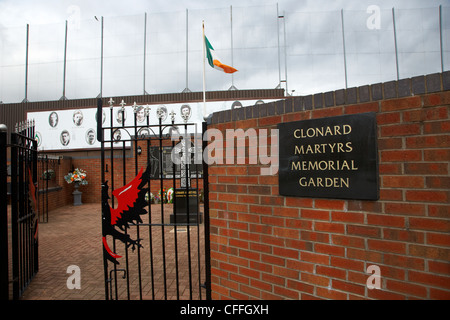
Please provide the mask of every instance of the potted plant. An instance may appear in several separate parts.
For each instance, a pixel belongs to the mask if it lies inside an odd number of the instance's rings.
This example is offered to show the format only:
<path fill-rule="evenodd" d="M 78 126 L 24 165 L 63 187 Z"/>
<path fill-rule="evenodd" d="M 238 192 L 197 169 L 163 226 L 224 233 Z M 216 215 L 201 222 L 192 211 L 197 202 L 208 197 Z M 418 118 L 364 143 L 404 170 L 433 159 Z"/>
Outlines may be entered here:
<path fill-rule="evenodd" d="M 69 184 L 74 184 L 75 191 L 72 193 L 74 196 L 74 206 L 82 205 L 81 198 L 81 194 L 83 193 L 78 190 L 78 189 L 80 185 L 87 185 L 88 183 L 87 178 L 86 180 L 87 175 L 85 171 L 78 168 L 76 168 L 73 172 L 69 172 L 66 176 L 64 176 L 65 181 Z"/>
<path fill-rule="evenodd" d="M 53 169 L 49 169 L 49 170 L 43 172 L 41 177 L 43 181 L 44 180 L 52 180 L 56 175 L 54 170 Z"/>
<path fill-rule="evenodd" d="M 86 172 L 81 169 L 76 168 L 73 172 L 69 172 L 66 176 L 64 176 L 65 181 L 69 184 L 74 183 L 76 189 L 77 189 L 79 185 L 87 185 L 88 183 L 88 181 L 86 179 L 87 175 Z"/>

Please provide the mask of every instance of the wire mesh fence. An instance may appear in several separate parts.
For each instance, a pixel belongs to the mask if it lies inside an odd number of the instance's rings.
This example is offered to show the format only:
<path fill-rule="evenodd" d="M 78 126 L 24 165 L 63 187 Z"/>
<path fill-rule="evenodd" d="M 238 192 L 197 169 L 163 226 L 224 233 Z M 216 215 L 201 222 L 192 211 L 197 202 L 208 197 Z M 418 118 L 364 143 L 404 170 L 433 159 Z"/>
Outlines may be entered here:
<path fill-rule="evenodd" d="M 75 15 L 65 22 L 0 29 L 0 99 L 3 103 L 83 98 L 124 95 L 150 94 L 202 90 L 202 21 L 205 21 L 205 31 L 217 54 L 227 63 L 233 65 L 240 72 L 225 76 L 210 69 L 206 70 L 206 90 L 285 88 L 287 94 L 308 94 L 446 71 L 450 65 L 450 7 L 440 7 L 421 9 L 381 9 L 374 4 L 365 10 L 343 10 L 312 12 L 284 12 L 276 5 L 259 5 L 245 7 L 228 7 L 159 13 L 144 13 L 135 15 L 111 17 L 94 17 L 88 20 Z"/>

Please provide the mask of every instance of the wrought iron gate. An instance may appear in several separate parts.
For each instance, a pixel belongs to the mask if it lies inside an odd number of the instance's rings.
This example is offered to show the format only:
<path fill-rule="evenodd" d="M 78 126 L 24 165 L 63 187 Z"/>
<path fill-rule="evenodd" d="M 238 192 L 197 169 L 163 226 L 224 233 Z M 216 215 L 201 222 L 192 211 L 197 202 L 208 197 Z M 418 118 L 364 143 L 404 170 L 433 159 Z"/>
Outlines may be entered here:
<path fill-rule="evenodd" d="M 0 223 L 1 245 L 1 294 L 3 299 L 9 299 L 12 291 L 12 298 L 17 299 L 21 296 L 38 270 L 38 228 L 36 192 L 37 180 L 37 143 L 35 139 L 34 124 L 30 121 L 16 125 L 15 132 L 11 133 L 11 144 L 7 145 L 7 130 L 0 130 L 0 209 L 1 219 Z M 10 157 L 10 174 L 8 173 L 7 164 L 8 152 Z M 9 287 L 12 282 L 12 289 Z"/>
<path fill-rule="evenodd" d="M 195 123 L 188 123 L 186 114 L 183 123 L 175 123 L 175 112 L 169 114 L 171 121 L 164 121 L 168 115 L 165 107 L 160 105 L 151 118 L 149 106 L 133 106 L 133 117 L 126 121 L 125 104 L 123 100 L 119 107 L 110 99 L 108 108 L 103 108 L 102 100 L 98 98 L 97 119 L 97 139 L 101 144 L 102 220 L 102 238 L 104 269 L 105 293 L 106 299 L 166 299 L 210 299 L 209 221 L 207 167 L 206 163 L 202 162 L 203 148 L 202 134 Z M 205 130 L 207 124 L 203 124 L 201 131 Z"/>

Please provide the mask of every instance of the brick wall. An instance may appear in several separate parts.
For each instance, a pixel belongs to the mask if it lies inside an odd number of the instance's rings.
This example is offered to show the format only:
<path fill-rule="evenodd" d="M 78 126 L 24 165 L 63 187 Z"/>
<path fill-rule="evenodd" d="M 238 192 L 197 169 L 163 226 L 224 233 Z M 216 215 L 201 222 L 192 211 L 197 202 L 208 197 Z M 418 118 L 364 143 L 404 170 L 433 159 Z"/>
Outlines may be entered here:
<path fill-rule="evenodd" d="M 214 165 L 209 168 L 210 194 L 212 286 L 213 299 L 450 299 L 450 216 L 449 212 L 450 106 L 450 72 L 301 97 L 295 97 L 268 104 L 215 113 L 208 128 L 219 129 L 225 135 L 225 129 L 275 129 L 277 123 L 375 111 L 377 115 L 380 201 L 364 201 L 290 197 L 280 196 L 278 192 L 278 176 L 261 176 L 260 165 L 247 164 L 251 148 L 246 144 L 246 164 Z M 366 271 L 370 265 L 379 266 L 381 275 L 381 289 L 369 289 L 366 284 L 371 274 Z"/>
<path fill-rule="evenodd" d="M 95 150 L 90 152 L 73 152 L 69 155 L 65 155 L 60 162 L 56 184 L 62 187 L 61 190 L 49 192 L 49 211 L 53 210 L 59 207 L 72 204 L 74 199 L 72 193 L 74 190 L 73 185 L 67 183 L 63 177 L 74 168 L 79 168 L 87 172 L 87 177 L 88 185 L 80 186 L 79 191 L 83 192 L 82 197 L 82 203 L 101 203 L 101 162 L 100 153 Z M 127 149 L 125 155 L 125 171 L 123 167 L 122 154 L 121 150 L 115 151 L 113 164 L 115 169 L 112 170 L 110 155 L 110 150 L 107 150 L 105 156 L 105 163 L 108 167 L 108 172 L 105 172 L 105 179 L 111 189 L 113 179 L 115 189 L 119 188 L 128 183 L 136 176 L 134 150 Z M 142 168 L 145 170 L 147 163 L 147 143 L 141 140 L 138 144 L 142 150 L 142 156 L 138 156 L 138 171 Z M 159 179 L 151 180 L 150 190 L 153 194 L 157 194 L 161 188 Z M 169 188 L 174 187 L 172 179 L 163 179 L 163 188 Z M 203 190 L 203 179 L 198 179 L 198 188 Z M 163 142 L 163 146 L 172 146 L 171 140 L 167 140 Z M 197 187 L 197 182 L 195 178 L 191 178 L 192 187 Z M 176 188 L 181 185 L 178 178 Z M 125 173 L 125 184 L 124 181 L 124 171 Z M 114 171 L 114 177 L 112 177 L 113 171 Z"/>

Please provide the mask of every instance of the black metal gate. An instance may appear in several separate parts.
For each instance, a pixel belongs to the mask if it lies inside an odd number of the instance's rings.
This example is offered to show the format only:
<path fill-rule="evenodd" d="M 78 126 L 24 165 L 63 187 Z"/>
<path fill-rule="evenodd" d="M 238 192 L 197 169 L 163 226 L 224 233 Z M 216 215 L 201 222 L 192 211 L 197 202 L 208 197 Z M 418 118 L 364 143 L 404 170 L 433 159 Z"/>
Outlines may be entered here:
<path fill-rule="evenodd" d="M 28 121 L 16 125 L 15 132 L 11 133 L 11 144 L 7 145 L 7 135 L 6 128 L 0 132 L 0 212 L 1 256 L 1 295 L 3 299 L 9 299 L 12 292 L 12 299 L 18 299 L 23 293 L 38 270 L 38 224 L 37 213 L 38 207 L 36 199 L 37 195 L 37 143 L 34 137 L 34 123 Z M 8 154 L 10 159 L 10 173 L 7 164 Z"/>
<path fill-rule="evenodd" d="M 208 182 L 207 164 L 202 161 L 203 147 L 202 133 L 206 128 L 206 122 L 198 129 L 196 123 L 187 123 L 187 116 L 183 117 L 183 123 L 175 123 L 175 112 L 169 114 L 171 120 L 169 124 L 163 124 L 168 115 L 165 107 L 161 106 L 150 116 L 150 106 L 132 106 L 134 119 L 128 119 L 126 124 L 125 104 L 123 100 L 119 107 L 110 99 L 108 108 L 103 108 L 102 100 L 98 98 L 97 121 L 97 139 L 101 144 L 102 218 L 102 239 L 104 266 L 105 294 L 106 299 L 150 299 L 154 300 L 211 299 L 210 281 Z"/>

